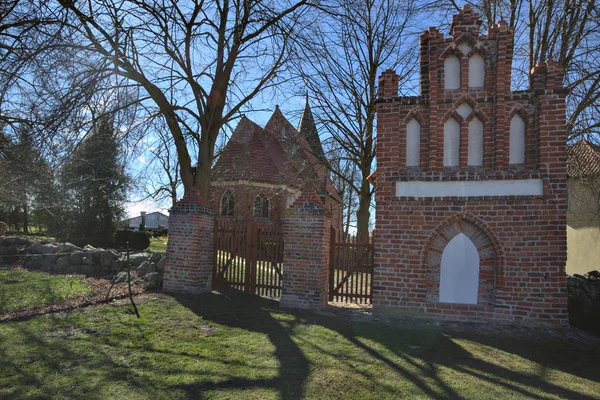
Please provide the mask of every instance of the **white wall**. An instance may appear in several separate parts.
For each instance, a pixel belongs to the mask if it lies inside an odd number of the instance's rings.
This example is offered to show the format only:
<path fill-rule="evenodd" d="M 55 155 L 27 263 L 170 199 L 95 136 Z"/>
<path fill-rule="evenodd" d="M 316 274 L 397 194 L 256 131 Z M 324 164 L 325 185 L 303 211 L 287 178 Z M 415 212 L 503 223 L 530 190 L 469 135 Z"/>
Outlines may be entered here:
<path fill-rule="evenodd" d="M 414 197 L 421 198 L 444 197 L 474 197 L 497 196 L 538 196 L 543 195 L 543 181 L 539 179 L 501 179 L 499 180 L 461 181 L 402 181 L 396 182 L 396 195 L 400 197 Z"/>
<path fill-rule="evenodd" d="M 445 122 L 444 127 L 444 156 L 443 160 L 444 162 L 443 166 L 458 166 L 460 162 L 460 126 L 458 122 L 451 118 Z"/>
<path fill-rule="evenodd" d="M 446 303 L 477 304 L 478 295 L 479 273 L 480 260 L 476 247 L 468 237 L 462 233 L 458 233 L 447 245 L 442 254 L 440 273 L 440 284 L 439 301 Z"/>
<path fill-rule="evenodd" d="M 483 123 L 476 117 L 470 121 L 468 128 L 468 166 L 479 166 L 483 165 Z"/>
<path fill-rule="evenodd" d="M 406 128 L 407 132 L 406 139 L 406 166 L 409 167 L 420 166 L 420 125 L 418 121 L 414 118 L 409 121 Z"/>
<path fill-rule="evenodd" d="M 478 54 L 473 54 L 469 59 L 469 73 L 468 84 L 469 88 L 481 88 L 484 86 L 485 72 L 485 64 L 484 60 L 482 56 Z"/>
<path fill-rule="evenodd" d="M 510 139 L 509 150 L 509 164 L 525 164 L 525 124 L 521 117 L 516 113 L 511 120 L 510 125 Z"/>
<path fill-rule="evenodd" d="M 460 89 L 460 63 L 459 59 L 455 56 L 450 56 L 445 59 L 444 64 L 444 76 L 445 74 L 444 88 L 448 90 Z"/>

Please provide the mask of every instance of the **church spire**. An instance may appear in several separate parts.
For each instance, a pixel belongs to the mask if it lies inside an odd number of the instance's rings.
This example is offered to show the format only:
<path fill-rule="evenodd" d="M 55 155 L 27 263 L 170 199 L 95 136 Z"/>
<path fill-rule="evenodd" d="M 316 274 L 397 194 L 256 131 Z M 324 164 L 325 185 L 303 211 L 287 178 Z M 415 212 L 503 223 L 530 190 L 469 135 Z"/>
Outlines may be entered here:
<path fill-rule="evenodd" d="M 321 160 L 325 160 L 324 151 L 320 140 L 314 120 L 312 112 L 309 105 L 308 92 L 306 92 L 305 99 L 305 107 L 301 117 L 300 122 L 298 126 L 298 132 L 306 139 L 309 144 L 314 155 Z"/>

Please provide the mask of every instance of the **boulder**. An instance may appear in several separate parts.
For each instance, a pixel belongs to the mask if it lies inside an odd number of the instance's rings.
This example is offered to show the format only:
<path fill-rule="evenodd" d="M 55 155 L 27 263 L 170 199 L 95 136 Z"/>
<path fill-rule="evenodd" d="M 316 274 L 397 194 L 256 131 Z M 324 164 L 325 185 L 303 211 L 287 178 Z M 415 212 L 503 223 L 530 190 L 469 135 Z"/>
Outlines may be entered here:
<path fill-rule="evenodd" d="M 164 253 L 158 252 L 153 252 L 150 257 L 149 260 L 152 264 L 152 262 L 156 263 L 157 262 L 162 258 Z"/>
<path fill-rule="evenodd" d="M 84 251 L 92 251 L 96 250 L 96 248 L 88 244 L 87 246 L 86 244 L 83 248 Z"/>
<path fill-rule="evenodd" d="M 49 243 L 47 244 L 39 244 L 39 243 L 32 246 L 31 246 L 29 250 L 33 253 L 38 253 L 46 255 L 53 254 L 57 253 L 59 251 L 59 247 L 57 245 Z"/>
<path fill-rule="evenodd" d="M 72 253 L 72 252 L 81 250 L 81 248 L 75 245 L 68 242 L 64 242 L 66 243 L 58 243 L 57 246 L 59 247 L 59 251 L 62 253 Z"/>
<path fill-rule="evenodd" d="M 52 270 L 55 265 L 55 257 L 52 255 L 48 255 L 50 256 L 45 256 L 42 262 L 41 267 L 41 271 L 48 272 Z"/>
<path fill-rule="evenodd" d="M 81 270 L 82 266 L 83 265 L 71 265 L 65 269 L 65 273 L 68 274 L 79 274 Z"/>
<path fill-rule="evenodd" d="M 82 256 L 81 263 L 83 264 L 92 265 L 93 263 L 93 254 L 89 252 L 85 252 L 87 253 L 83 253 L 83 258 Z"/>
<path fill-rule="evenodd" d="M 143 263 L 143 262 L 148 260 L 149 256 L 147 253 L 138 253 L 134 254 L 131 254 L 129 258 L 132 266 L 137 267 Z"/>
<path fill-rule="evenodd" d="M 65 273 L 65 272 L 70 265 L 70 257 L 68 256 L 62 256 L 57 259 L 55 264 L 54 271 L 58 273 Z"/>
<path fill-rule="evenodd" d="M 71 264 L 81 264 L 84 256 L 84 253 L 77 251 L 78 252 L 73 252 L 70 256 L 70 260 Z"/>
<path fill-rule="evenodd" d="M 164 271 L 164 269 L 166 261 L 166 257 L 162 257 L 157 263 L 157 267 L 158 271 Z"/>
<path fill-rule="evenodd" d="M 26 245 L 32 243 L 32 242 L 26 239 L 21 238 L 17 237 L 3 237 L 5 238 L 1 238 L 1 240 L 0 245 L 7 246 L 15 245 L 19 246 Z"/>
<path fill-rule="evenodd" d="M 148 268 L 150 264 L 149 261 L 144 261 L 136 269 L 138 276 L 144 275 L 147 271 Z"/>
<path fill-rule="evenodd" d="M 147 273 L 143 278 L 143 279 L 145 283 L 144 287 L 147 289 L 157 289 L 160 287 L 160 283 L 161 279 L 159 274 L 155 272 L 151 272 L 153 273 Z"/>
<path fill-rule="evenodd" d="M 127 280 L 127 272 L 125 271 L 123 271 L 118 273 L 114 280 L 115 285 L 116 284 L 120 283 L 128 281 Z"/>
<path fill-rule="evenodd" d="M 41 267 L 44 257 L 45 256 L 38 254 L 36 254 L 31 256 L 26 264 L 27 267 L 31 268 L 38 269 Z"/>
<path fill-rule="evenodd" d="M 119 272 L 121 269 L 121 261 L 117 260 L 113 260 L 111 264 L 111 269 L 115 272 Z"/>
<path fill-rule="evenodd" d="M 106 267 L 110 266 L 113 259 L 113 253 L 109 251 L 104 251 L 100 253 L 99 261 L 101 266 Z"/>
<path fill-rule="evenodd" d="M 151 263 L 150 262 L 147 268 L 146 273 L 147 274 L 157 272 L 158 272 L 158 268 L 156 263 L 154 262 Z"/>
<path fill-rule="evenodd" d="M 80 269 L 80 273 L 84 275 L 89 276 L 93 275 L 95 271 L 93 266 L 88 264 L 83 264 Z"/>

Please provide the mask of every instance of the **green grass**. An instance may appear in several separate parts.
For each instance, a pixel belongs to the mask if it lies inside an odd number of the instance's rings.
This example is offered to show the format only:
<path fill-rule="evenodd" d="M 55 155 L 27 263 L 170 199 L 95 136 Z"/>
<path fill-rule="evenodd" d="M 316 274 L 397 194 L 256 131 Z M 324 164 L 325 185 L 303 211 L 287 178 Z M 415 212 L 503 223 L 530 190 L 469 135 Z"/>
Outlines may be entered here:
<path fill-rule="evenodd" d="M 35 318 L 28 321 L 0 324 L 0 398 L 171 399 L 199 398 L 224 399 L 309 399 L 484 398 L 599 398 L 600 394 L 599 348 L 533 337 L 529 340 L 471 334 L 451 334 L 435 328 L 414 329 L 351 321 L 304 312 L 281 311 L 275 301 L 240 296 L 208 295 L 193 297 L 172 297 L 157 294 L 138 301 L 141 319 L 132 316 L 128 305 L 97 306 L 63 315 Z"/>
<path fill-rule="evenodd" d="M 151 238 L 150 241 L 150 245 L 147 250 L 154 252 L 166 252 L 167 242 L 168 242 L 168 238 L 164 237 L 160 237 L 158 238 Z"/>
<path fill-rule="evenodd" d="M 19 271 L 4 269 L 0 269 L 0 314 L 10 312 L 21 309 L 37 306 L 42 306 L 59 303 L 69 299 L 79 297 L 90 292 L 90 290 L 84 281 L 76 277 L 69 277 L 58 275 L 52 275 L 40 272 Z"/>

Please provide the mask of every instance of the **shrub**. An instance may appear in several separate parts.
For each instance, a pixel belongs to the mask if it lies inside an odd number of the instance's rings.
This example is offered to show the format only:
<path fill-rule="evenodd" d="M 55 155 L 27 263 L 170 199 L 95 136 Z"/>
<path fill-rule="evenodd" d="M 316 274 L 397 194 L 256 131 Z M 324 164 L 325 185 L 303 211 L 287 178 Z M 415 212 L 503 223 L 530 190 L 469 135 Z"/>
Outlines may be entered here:
<path fill-rule="evenodd" d="M 130 249 L 137 250 L 143 250 L 149 247 L 150 243 L 150 232 L 144 231 L 140 231 L 118 230 L 115 235 L 115 246 L 118 248 L 123 248 L 127 247 L 127 242 L 129 242 Z"/>

